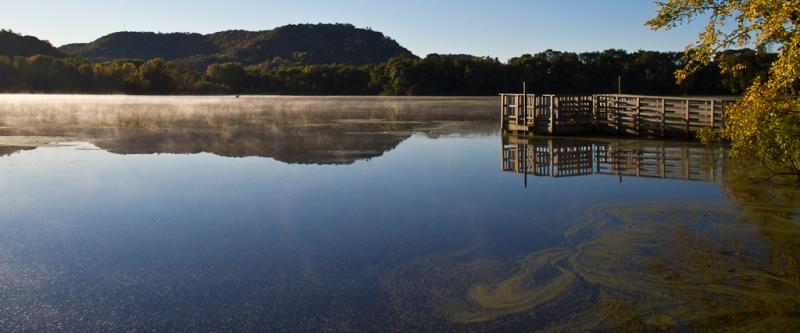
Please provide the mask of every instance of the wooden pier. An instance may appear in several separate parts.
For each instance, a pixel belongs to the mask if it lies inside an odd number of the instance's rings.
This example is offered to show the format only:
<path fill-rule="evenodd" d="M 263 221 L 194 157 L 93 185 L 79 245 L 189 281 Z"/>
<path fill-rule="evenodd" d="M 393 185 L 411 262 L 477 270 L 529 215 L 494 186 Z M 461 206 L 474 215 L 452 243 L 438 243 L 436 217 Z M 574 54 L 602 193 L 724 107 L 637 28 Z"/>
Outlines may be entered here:
<path fill-rule="evenodd" d="M 595 141 L 580 139 L 525 138 L 513 136 L 504 136 L 502 140 L 501 171 L 524 174 L 527 187 L 527 176 L 548 177 L 556 178 L 593 175 L 595 174 L 697 181 L 716 182 L 720 179 L 722 172 L 722 161 L 725 155 L 724 150 L 690 145 L 676 146 L 661 142 L 633 143 L 622 141 Z"/>
<path fill-rule="evenodd" d="M 721 128 L 725 122 L 725 109 L 739 99 L 735 97 L 677 97 L 613 94 L 575 95 L 529 94 L 501 94 L 501 122 L 503 131 L 522 133 L 558 135 L 565 134 L 583 134 L 592 133 L 614 135 L 625 135 L 647 137 L 690 137 L 700 128 Z"/>

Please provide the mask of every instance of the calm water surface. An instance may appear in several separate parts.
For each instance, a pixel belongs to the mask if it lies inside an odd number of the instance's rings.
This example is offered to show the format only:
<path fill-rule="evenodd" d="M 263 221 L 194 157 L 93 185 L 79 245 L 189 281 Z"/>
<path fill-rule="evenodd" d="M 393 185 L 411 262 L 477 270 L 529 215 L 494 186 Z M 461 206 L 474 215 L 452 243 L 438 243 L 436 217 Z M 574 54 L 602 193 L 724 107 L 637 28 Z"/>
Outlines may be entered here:
<path fill-rule="evenodd" d="M 797 331 L 800 327 L 800 193 L 794 183 L 764 180 L 765 174 L 751 164 L 725 158 L 725 148 L 707 148 L 690 143 L 588 138 L 518 138 L 498 135 L 495 99 L 433 98 L 291 98 L 287 97 L 205 98 L 30 96 L 0 96 L 0 331 L 564 331 L 674 330 L 681 331 Z"/>

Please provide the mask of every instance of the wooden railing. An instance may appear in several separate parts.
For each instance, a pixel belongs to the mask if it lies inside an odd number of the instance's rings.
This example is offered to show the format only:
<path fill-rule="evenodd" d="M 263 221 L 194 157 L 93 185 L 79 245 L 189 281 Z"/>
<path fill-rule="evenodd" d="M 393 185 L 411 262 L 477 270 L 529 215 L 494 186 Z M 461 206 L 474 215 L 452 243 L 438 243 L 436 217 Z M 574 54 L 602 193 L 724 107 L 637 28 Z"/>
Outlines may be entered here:
<path fill-rule="evenodd" d="M 594 132 L 621 135 L 652 136 L 668 137 L 673 136 L 689 136 L 701 128 L 721 128 L 725 122 L 725 109 L 738 99 L 734 97 L 679 97 L 609 94 L 583 95 L 521 94 L 501 94 L 501 121 L 504 130 L 530 132 L 541 134 L 570 134 Z"/>
<path fill-rule="evenodd" d="M 501 121 L 505 127 L 509 127 L 513 130 L 533 131 L 539 133 L 575 133 L 592 129 L 592 110 L 593 100 L 591 96 L 585 95 L 521 94 L 501 94 Z"/>
<path fill-rule="evenodd" d="M 738 99 L 729 97 L 681 97 L 647 96 L 611 94 L 607 95 L 594 95 L 595 129 L 602 132 L 617 134 L 626 134 L 640 136 L 687 136 L 702 128 L 722 128 L 725 122 L 725 109 Z"/>

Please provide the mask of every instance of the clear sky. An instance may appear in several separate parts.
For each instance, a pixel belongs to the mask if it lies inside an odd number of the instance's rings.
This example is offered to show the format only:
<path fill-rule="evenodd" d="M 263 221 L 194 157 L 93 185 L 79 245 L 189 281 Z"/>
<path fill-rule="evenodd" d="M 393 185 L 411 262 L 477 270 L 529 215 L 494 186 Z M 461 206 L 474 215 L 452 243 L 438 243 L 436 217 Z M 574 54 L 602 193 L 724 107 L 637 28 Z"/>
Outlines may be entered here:
<path fill-rule="evenodd" d="M 504 61 L 511 57 L 551 49 L 566 51 L 591 51 L 612 48 L 658 50 L 681 50 L 695 38 L 701 27 L 697 24 L 666 32 L 655 32 L 644 26 L 644 22 L 655 14 L 656 8 L 652 0 L 417 0 L 393 1 L 371 0 L 233 0 L 217 1 L 195 0 L 141 0 L 135 1 L 97 0 L 66 1 L 62 0 L 8 1 L 0 13 L 0 27 L 48 40 L 56 46 L 68 43 L 87 42 L 115 31 L 193 32 L 206 33 L 232 29 L 264 30 L 291 23 L 351 23 L 359 27 L 370 27 L 393 38 L 419 56 L 431 53 L 463 53 L 496 57 Z"/>

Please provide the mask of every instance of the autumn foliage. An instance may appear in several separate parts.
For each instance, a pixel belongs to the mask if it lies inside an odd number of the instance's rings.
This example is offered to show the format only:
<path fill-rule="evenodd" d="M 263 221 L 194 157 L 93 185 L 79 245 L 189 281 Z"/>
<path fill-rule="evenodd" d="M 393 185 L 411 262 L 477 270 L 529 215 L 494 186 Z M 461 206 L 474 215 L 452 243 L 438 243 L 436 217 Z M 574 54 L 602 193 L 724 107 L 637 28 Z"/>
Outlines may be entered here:
<path fill-rule="evenodd" d="M 646 24 L 655 29 L 669 29 L 695 19 L 708 17 L 708 23 L 696 42 L 688 47 L 685 54 L 688 64 L 675 73 L 680 82 L 715 60 L 717 51 L 727 48 L 751 46 L 762 52 L 777 51 L 778 55 L 766 74 L 756 77 L 746 90 L 742 100 L 727 110 L 728 123 L 722 135 L 732 142 L 734 155 L 756 157 L 778 173 L 788 172 L 800 175 L 800 99 L 797 94 L 800 83 L 800 0 L 670 0 L 657 2 L 659 8 L 657 16 Z M 747 65 L 737 61 L 719 62 L 721 71 L 735 76 L 747 71 Z"/>

